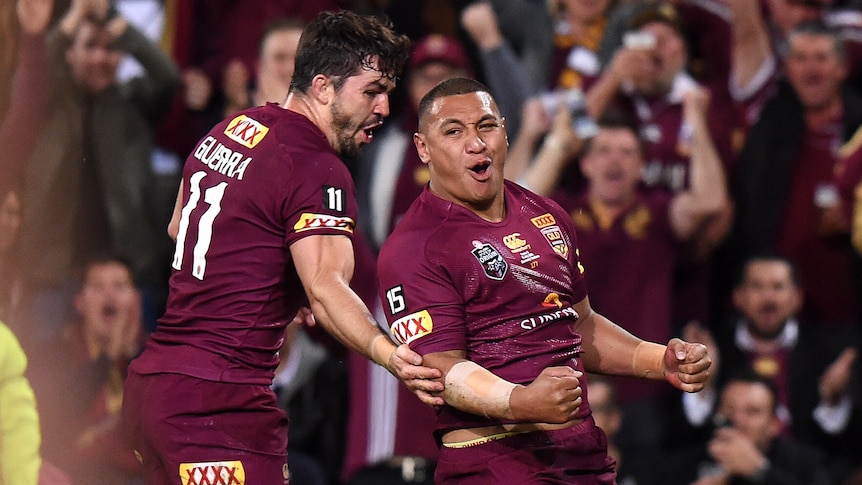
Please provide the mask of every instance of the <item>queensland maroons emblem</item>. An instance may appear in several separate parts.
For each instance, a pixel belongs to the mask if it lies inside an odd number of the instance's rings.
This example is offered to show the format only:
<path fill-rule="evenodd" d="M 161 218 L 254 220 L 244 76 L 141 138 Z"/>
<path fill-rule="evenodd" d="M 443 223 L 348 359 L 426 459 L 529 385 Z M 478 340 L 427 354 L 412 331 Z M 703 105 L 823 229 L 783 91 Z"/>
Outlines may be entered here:
<path fill-rule="evenodd" d="M 490 244 L 473 241 L 474 248 L 471 252 L 479 262 L 486 276 L 494 280 L 502 280 L 507 272 L 508 264 L 499 251 Z"/>

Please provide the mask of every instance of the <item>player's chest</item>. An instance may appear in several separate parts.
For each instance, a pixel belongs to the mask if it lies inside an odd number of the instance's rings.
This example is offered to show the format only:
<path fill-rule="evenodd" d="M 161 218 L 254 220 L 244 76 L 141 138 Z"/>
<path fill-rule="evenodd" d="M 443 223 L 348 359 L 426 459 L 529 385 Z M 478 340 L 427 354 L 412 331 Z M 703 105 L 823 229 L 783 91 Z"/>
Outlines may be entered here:
<path fill-rule="evenodd" d="M 452 234 L 454 244 L 451 248 L 457 258 L 466 269 L 464 285 L 468 288 L 493 287 L 502 284 L 528 284 L 532 279 L 563 278 L 568 279 L 572 276 L 568 270 L 570 253 L 575 251 L 571 237 L 562 228 L 552 214 L 541 214 L 521 219 L 517 222 L 491 228 L 479 226 Z"/>

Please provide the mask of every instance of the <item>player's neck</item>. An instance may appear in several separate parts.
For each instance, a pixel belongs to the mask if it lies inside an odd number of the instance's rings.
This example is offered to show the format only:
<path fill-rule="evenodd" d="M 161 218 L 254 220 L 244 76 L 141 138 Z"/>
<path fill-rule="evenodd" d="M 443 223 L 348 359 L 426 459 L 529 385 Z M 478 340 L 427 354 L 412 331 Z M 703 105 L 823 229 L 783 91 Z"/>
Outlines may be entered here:
<path fill-rule="evenodd" d="M 321 130 L 331 145 L 335 147 L 335 135 L 333 130 L 329 121 L 328 112 L 325 105 L 315 103 L 313 99 L 300 93 L 290 92 L 281 107 L 302 115 L 308 119 Z"/>

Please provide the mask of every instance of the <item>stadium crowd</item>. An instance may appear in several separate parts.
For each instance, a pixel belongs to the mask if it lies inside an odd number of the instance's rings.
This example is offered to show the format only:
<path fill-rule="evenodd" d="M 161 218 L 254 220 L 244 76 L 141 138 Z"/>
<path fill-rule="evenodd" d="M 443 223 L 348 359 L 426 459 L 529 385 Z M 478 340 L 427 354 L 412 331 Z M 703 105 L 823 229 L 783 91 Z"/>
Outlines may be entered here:
<path fill-rule="evenodd" d="M 356 263 L 352 286 L 384 329 L 389 330 L 378 297 L 376 259 L 382 245 L 430 180 L 414 144 L 422 96 L 444 79 L 468 76 L 488 85 L 499 106 L 509 138 L 505 178 L 557 202 L 572 218 L 592 307 L 638 337 L 664 344 L 674 337 L 707 345 L 713 363 L 706 389 L 690 396 L 670 386 L 622 377 L 601 380 L 590 401 L 599 426 L 606 426 L 621 485 L 752 483 L 862 484 L 862 238 L 862 0 L 10 0 L 0 3 L 0 291 L 1 351 L 23 349 L 42 432 L 21 433 L 6 417 L 5 387 L 0 388 L 0 483 L 56 485 L 143 485 L 134 451 L 119 432 L 125 372 L 165 310 L 174 244 L 167 232 L 185 161 L 213 125 L 246 108 L 285 101 L 302 28 L 322 11 L 344 9 L 392 20 L 395 30 L 413 41 L 406 68 L 390 97 L 391 115 L 357 157 L 343 159 L 354 180 L 359 217 L 353 241 Z M 294 485 L 432 483 L 439 448 L 433 437 L 435 413 L 392 375 L 314 326 L 298 321 L 289 325 L 272 388 L 290 419 L 288 457 Z M 528 264 L 531 252 L 505 243 Z"/>

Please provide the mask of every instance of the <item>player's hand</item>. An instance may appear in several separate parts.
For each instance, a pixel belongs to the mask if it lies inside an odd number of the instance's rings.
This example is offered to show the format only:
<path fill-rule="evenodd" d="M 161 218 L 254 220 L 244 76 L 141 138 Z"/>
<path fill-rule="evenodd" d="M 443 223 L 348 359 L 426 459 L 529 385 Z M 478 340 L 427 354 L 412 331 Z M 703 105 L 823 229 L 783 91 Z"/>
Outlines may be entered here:
<path fill-rule="evenodd" d="M 583 374 L 569 367 L 563 366 L 545 368 L 533 382 L 526 386 L 519 386 L 514 389 L 510 398 L 510 406 L 515 420 L 526 422 L 563 423 L 574 419 L 582 402 L 582 392 L 579 379 Z"/>
<path fill-rule="evenodd" d="M 293 319 L 291 323 L 300 325 L 304 325 L 308 327 L 312 327 L 316 325 L 316 321 L 312 312 L 310 308 L 304 306 L 299 309 L 296 315 Z"/>
<path fill-rule="evenodd" d="M 710 377 L 717 375 L 720 370 L 721 360 L 718 346 L 711 332 L 698 321 L 692 320 L 683 327 L 682 334 L 683 341 L 689 342 L 705 344 L 711 363 L 709 369 L 709 373 Z M 706 381 L 706 386 L 714 385 L 714 379 L 711 378 Z"/>
<path fill-rule="evenodd" d="M 411 349 L 405 344 L 401 344 L 391 355 L 387 367 L 391 373 L 397 377 L 425 404 L 434 407 L 444 406 L 445 402 L 439 394 L 443 391 L 442 372 L 434 368 L 423 366 L 422 357 Z"/>
<path fill-rule="evenodd" d="M 699 343 L 690 343 L 674 337 L 669 341 L 664 357 L 665 376 L 668 382 L 679 389 L 688 392 L 697 392 L 703 389 L 709 375 L 709 369 L 711 365 L 711 360 L 706 346 Z"/>

